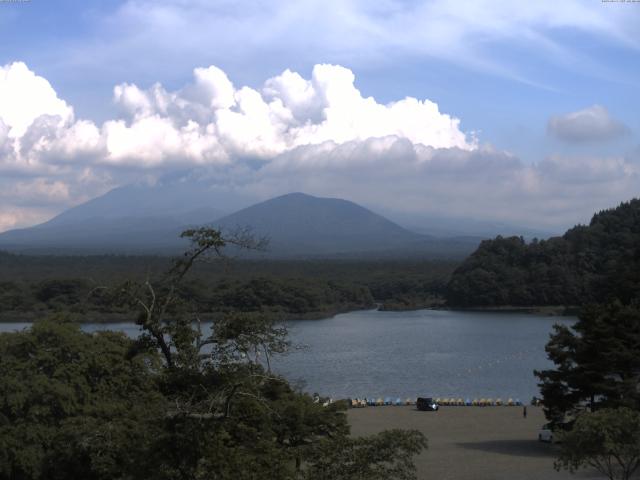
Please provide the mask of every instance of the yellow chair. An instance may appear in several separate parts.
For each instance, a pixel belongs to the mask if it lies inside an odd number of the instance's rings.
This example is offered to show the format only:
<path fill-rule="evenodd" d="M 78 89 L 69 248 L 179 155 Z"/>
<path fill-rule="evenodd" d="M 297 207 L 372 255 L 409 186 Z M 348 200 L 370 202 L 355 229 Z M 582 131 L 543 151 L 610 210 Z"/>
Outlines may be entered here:
<path fill-rule="evenodd" d="M 497 405 L 495 406 L 500 406 L 502 405 L 502 401 L 501 398 L 497 398 L 495 404 Z"/>
<path fill-rule="evenodd" d="M 457 401 L 457 405 L 460 406 L 464 406 L 464 400 L 462 398 L 458 398 Z"/>
<path fill-rule="evenodd" d="M 509 398 L 507 402 L 508 407 L 509 406 L 513 406 L 514 404 L 514 402 L 512 398 Z"/>
<path fill-rule="evenodd" d="M 488 400 L 487 398 L 487 406 L 493 406 L 494 404 L 493 399 L 489 398 Z"/>

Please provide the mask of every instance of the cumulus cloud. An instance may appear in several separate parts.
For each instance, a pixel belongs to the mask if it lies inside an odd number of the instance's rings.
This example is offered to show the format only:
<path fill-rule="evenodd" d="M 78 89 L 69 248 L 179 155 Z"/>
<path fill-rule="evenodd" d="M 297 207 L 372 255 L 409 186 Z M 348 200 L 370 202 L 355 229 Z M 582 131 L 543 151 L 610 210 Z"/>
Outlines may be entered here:
<path fill-rule="evenodd" d="M 143 90 L 135 84 L 121 84 L 114 87 L 114 100 L 122 114 L 121 118 L 109 120 L 99 127 L 87 120 L 75 120 L 72 108 L 59 98 L 49 83 L 29 70 L 22 62 L 2 67 L 4 81 L 0 79 L 0 148 L 7 148 L 7 141 L 14 141 L 14 151 L 4 159 L 4 164 L 39 166 L 45 158 L 50 163 L 72 160 L 75 156 L 92 157 L 98 163 L 152 168 L 173 163 L 200 165 L 227 163 L 236 158 L 250 157 L 265 160 L 298 146 L 333 141 L 337 143 L 393 135 L 433 147 L 472 149 L 477 145 L 475 139 L 461 131 L 459 120 L 441 112 L 433 101 L 408 98 L 382 105 L 371 97 L 363 97 L 355 85 L 355 76 L 348 68 L 332 65 L 316 65 L 309 81 L 289 70 L 267 81 L 262 89 L 235 87 L 225 73 L 215 66 L 194 69 L 192 82 L 180 90 L 168 92 L 160 83 Z M 11 99 L 3 104 L 1 99 Z"/>
<path fill-rule="evenodd" d="M 548 132 L 553 136 L 564 141 L 578 143 L 604 141 L 613 139 L 622 135 L 628 132 L 628 128 L 622 123 L 611 117 L 607 109 L 600 105 L 594 105 L 585 109 L 557 116 L 550 117 L 548 124 Z"/>
<path fill-rule="evenodd" d="M 406 98 L 384 104 L 362 94 L 356 87 L 353 72 L 341 66 L 317 65 L 308 79 L 290 70 L 267 80 L 259 89 L 236 85 L 218 67 L 196 68 L 190 83 L 172 92 L 159 83 L 146 88 L 126 83 L 114 87 L 114 100 L 121 114 L 99 125 L 89 120 L 76 118 L 72 107 L 59 98 L 47 80 L 29 71 L 25 64 L 15 63 L 1 68 L 0 98 L 21 98 L 28 108 L 19 112 L 20 102 L 0 104 L 0 230 L 42 221 L 65 208 L 101 194 L 111 188 L 139 179 L 186 171 L 200 180 L 206 178 L 227 197 L 261 200 L 292 191 L 347 198 L 380 210 L 507 220 L 518 224 L 524 217 L 531 226 L 566 226 L 587 218 L 592 212 L 638 194 L 640 155 L 599 158 L 551 156 L 535 164 L 526 164 L 513 155 L 480 142 L 462 130 L 458 119 L 440 111 L 437 104 L 426 99 Z"/>
<path fill-rule="evenodd" d="M 114 87 L 114 99 L 127 118 L 104 123 L 103 131 L 107 144 L 106 162 L 141 162 L 147 165 L 157 165 L 174 159 L 187 160 L 197 164 L 225 163 L 241 156 L 265 160 L 298 146 L 333 141 L 337 143 L 396 134 L 413 142 L 436 147 L 475 148 L 477 140 L 461 131 L 459 120 L 441 112 L 433 101 L 409 98 L 383 105 L 371 97 L 364 97 L 355 86 L 355 76 L 348 68 L 332 65 L 315 65 L 310 79 L 305 79 L 297 73 L 287 70 L 280 75 L 267 80 L 261 90 L 245 87 L 236 88 L 223 71 L 214 66 L 195 69 L 192 83 L 177 91 L 168 92 L 159 83 L 144 91 L 135 85 L 124 84 Z"/>

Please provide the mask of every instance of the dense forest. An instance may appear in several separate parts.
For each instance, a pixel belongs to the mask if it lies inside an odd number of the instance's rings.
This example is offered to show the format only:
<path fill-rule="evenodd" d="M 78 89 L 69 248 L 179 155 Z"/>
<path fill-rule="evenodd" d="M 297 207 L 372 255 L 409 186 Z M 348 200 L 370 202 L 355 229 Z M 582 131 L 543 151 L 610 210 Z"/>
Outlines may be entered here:
<path fill-rule="evenodd" d="M 447 287 L 446 300 L 449 305 L 462 307 L 519 306 L 533 306 L 554 305 L 575 306 L 598 302 L 605 302 L 613 298 L 628 302 L 637 297 L 640 290 L 640 199 L 634 199 L 613 209 L 602 211 L 594 215 L 588 226 L 579 225 L 569 230 L 562 236 L 528 243 L 521 237 L 498 238 L 482 242 L 478 249 L 455 270 Z"/>
<path fill-rule="evenodd" d="M 441 304 L 448 279 L 457 263 L 444 261 L 362 261 L 318 260 L 298 261 L 217 260 L 195 265 L 191 277 L 181 285 L 182 292 L 201 313 L 222 313 L 232 311 L 270 313 L 280 318 L 318 318 L 353 309 L 373 308 L 376 304 L 385 309 L 409 309 Z M 170 264 L 169 258 L 150 256 L 35 256 L 17 255 L 0 252 L 0 321 L 34 320 L 48 314 L 60 312 L 70 313 L 83 321 L 115 321 L 128 319 L 128 308 L 111 301 L 112 290 L 127 281 L 142 281 L 162 274 Z"/>

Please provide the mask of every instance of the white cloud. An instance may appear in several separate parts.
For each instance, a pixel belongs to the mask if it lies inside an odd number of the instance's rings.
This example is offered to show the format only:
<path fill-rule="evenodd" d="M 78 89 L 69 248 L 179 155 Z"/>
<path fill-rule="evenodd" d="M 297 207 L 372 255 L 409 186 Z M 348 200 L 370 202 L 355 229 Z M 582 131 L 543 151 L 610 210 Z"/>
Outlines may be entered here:
<path fill-rule="evenodd" d="M 618 137 L 628 132 L 628 128 L 622 123 L 611 117 L 607 109 L 600 105 L 594 105 L 585 109 L 578 111 L 551 117 L 548 123 L 548 132 L 552 135 L 561 140 L 575 143 L 605 141 Z"/>
<path fill-rule="evenodd" d="M 8 136 L 12 138 L 18 138 L 24 134 L 29 126 L 38 118 L 43 115 L 48 115 L 56 118 L 58 123 L 64 123 L 73 119 L 73 109 L 62 100 L 58 98 L 56 93 L 47 80 L 35 74 L 23 62 L 17 62 L 0 67 L 0 117 L 9 129 Z"/>
<path fill-rule="evenodd" d="M 103 161 L 116 163 L 135 162 L 140 166 L 156 166 L 178 159 L 196 164 L 224 163 L 238 157 L 252 157 L 265 160 L 298 146 L 332 141 L 337 143 L 396 134 L 413 142 L 436 147 L 476 148 L 476 140 L 461 131 L 459 120 L 439 111 L 438 106 L 431 101 L 408 98 L 385 105 L 370 97 L 363 97 L 354 84 L 356 78 L 348 68 L 331 65 L 315 65 L 311 80 L 306 80 L 296 73 L 287 70 L 280 75 L 267 80 L 263 89 L 258 90 L 248 87 L 235 88 L 224 72 L 216 67 L 194 69 L 194 82 L 177 91 L 168 92 L 159 83 L 146 90 L 130 84 L 117 85 L 114 90 L 114 100 L 125 114 L 125 119 L 106 122 L 102 132 L 106 142 L 107 154 Z"/>
<path fill-rule="evenodd" d="M 261 89 L 234 86 L 223 71 L 215 67 L 194 70 L 193 82 L 171 92 L 158 83 L 146 89 L 126 83 L 114 87 L 114 99 L 122 115 L 98 125 L 88 120 L 74 119 L 72 108 L 59 98 L 46 80 L 15 64 L 3 67 L 3 73 L 15 68 L 30 82 L 0 84 L 0 96 L 12 94 L 24 99 L 47 98 L 40 110 L 30 107 L 29 115 L 14 112 L 7 104 L 0 106 L 0 230 L 45 219 L 56 212 L 135 179 L 198 168 L 196 176 L 207 175 L 229 195 L 259 199 L 294 191 L 347 198 L 383 210 L 507 220 L 516 224 L 525 221 L 531 226 L 564 227 L 587 219 L 592 212 L 636 195 L 640 177 L 639 155 L 600 158 L 551 156 L 534 165 L 526 164 L 513 155 L 487 145 L 479 145 L 473 135 L 464 134 L 458 119 L 442 113 L 432 101 L 407 98 L 384 105 L 357 90 L 351 70 L 333 65 L 316 65 L 309 80 L 289 70 L 266 81 Z"/>

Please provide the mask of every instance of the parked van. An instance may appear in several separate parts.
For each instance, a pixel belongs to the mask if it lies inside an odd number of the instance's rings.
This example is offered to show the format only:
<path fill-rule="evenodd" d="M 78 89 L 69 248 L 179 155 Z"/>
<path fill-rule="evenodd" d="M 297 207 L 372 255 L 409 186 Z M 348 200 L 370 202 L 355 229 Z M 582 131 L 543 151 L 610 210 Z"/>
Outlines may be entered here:
<path fill-rule="evenodd" d="M 416 402 L 416 406 L 418 410 L 425 411 L 438 411 L 438 404 L 430 397 L 418 397 Z"/>

